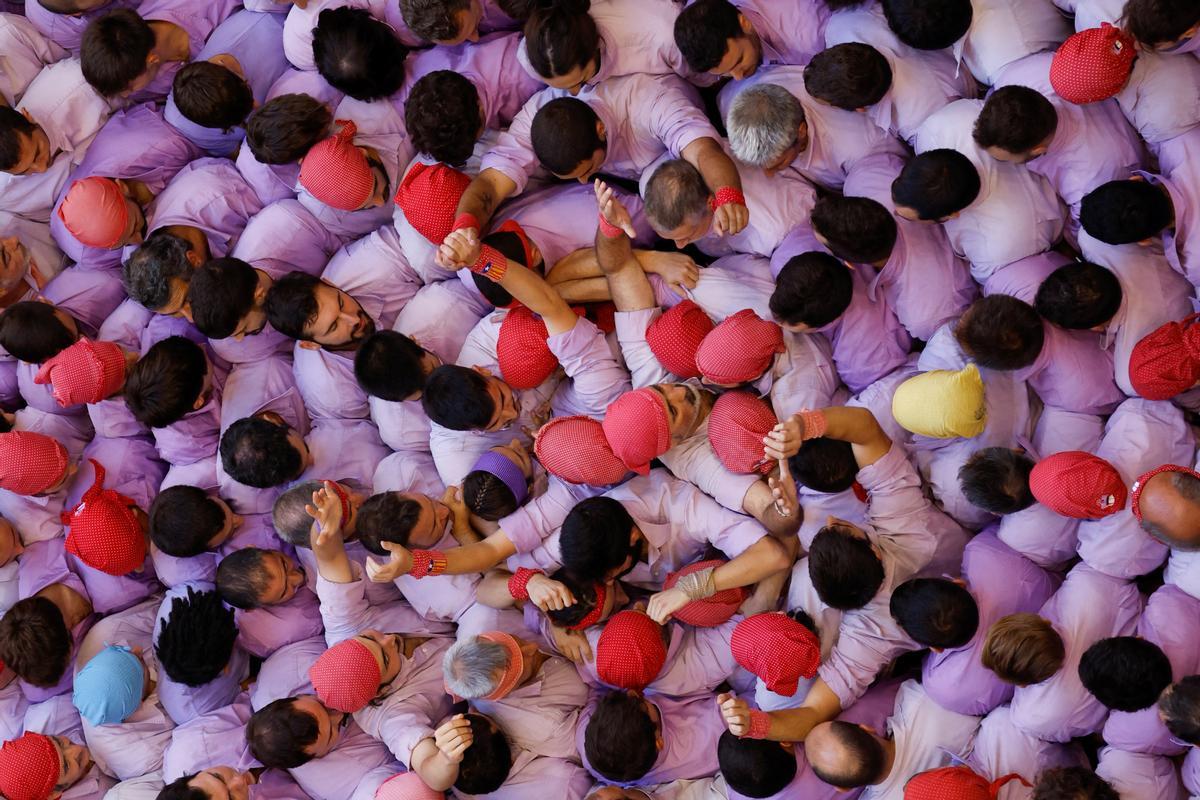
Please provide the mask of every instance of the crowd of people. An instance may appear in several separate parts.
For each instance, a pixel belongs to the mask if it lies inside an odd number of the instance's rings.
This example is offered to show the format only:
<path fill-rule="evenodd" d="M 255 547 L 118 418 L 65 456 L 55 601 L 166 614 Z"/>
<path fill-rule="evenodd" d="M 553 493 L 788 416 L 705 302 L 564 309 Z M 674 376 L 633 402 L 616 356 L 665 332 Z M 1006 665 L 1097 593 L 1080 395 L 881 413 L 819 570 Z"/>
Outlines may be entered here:
<path fill-rule="evenodd" d="M 1189 0 L 0 0 L 0 765 L 4 800 L 532 800 L 835 800 L 1177 800 L 1200 796 L 1200 306 L 1200 2 Z"/>

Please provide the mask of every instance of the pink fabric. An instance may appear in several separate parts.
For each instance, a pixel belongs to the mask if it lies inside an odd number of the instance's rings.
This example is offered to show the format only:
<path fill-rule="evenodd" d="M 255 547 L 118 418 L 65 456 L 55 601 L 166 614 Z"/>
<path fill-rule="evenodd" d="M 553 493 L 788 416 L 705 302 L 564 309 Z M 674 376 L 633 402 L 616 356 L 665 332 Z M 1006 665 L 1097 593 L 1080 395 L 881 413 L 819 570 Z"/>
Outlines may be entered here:
<path fill-rule="evenodd" d="M 320 202 L 339 210 L 348 211 L 358 210 L 370 198 L 374 185 L 374 177 L 369 163 L 364 153 L 352 143 L 358 127 L 350 120 L 336 120 L 342 127 L 338 133 L 314 145 L 302 159 L 299 178 L 301 185 Z"/>
<path fill-rule="evenodd" d="M 118 184 L 112 178 L 93 176 L 73 182 L 57 212 L 69 232 L 81 243 L 90 247 L 109 249 L 116 247 L 124 234 L 129 221 L 125 198 Z"/>
<path fill-rule="evenodd" d="M 606 438 L 601 423 L 587 416 L 555 417 L 539 430 L 535 444 L 535 453 L 539 461 L 548 472 L 571 483 L 604 486 L 619 482 L 629 473 L 627 467 L 613 452 Z"/>
<path fill-rule="evenodd" d="M 715 403 L 709 418 L 708 429 L 709 442 L 724 466 L 732 472 L 740 474 L 759 473 L 766 474 L 773 468 L 774 460 L 764 458 L 763 438 L 779 423 L 774 412 L 768 403 L 753 394 L 743 391 L 731 391 L 721 395 Z"/>
<path fill-rule="evenodd" d="M 1028 785 L 1019 775 L 1013 774 L 1005 775 L 990 783 L 966 766 L 951 766 L 926 771 L 911 778 L 905 786 L 904 793 L 904 800 L 994 800 L 1002 787 L 1009 782 L 1015 780 Z"/>
<path fill-rule="evenodd" d="M 1200 473 L 1187 467 L 1173 464 L 1166 464 L 1149 471 L 1138 477 L 1132 486 L 1131 507 L 1132 512 L 1139 522 L 1143 519 L 1139 505 L 1139 501 L 1141 493 L 1149 479 L 1163 472 L 1178 472 L 1187 473 L 1200 481 Z"/>
<path fill-rule="evenodd" d="M 690 602 L 674 614 L 675 619 L 696 627 L 715 627 L 727 621 L 735 614 L 747 595 L 744 586 L 720 591 L 705 599 Z M 727 562 L 719 559 L 692 563 L 675 572 L 669 574 L 664 584 L 664 588 L 669 589 L 674 587 L 680 577 L 711 567 L 718 567 Z"/>
<path fill-rule="evenodd" d="M 1168 322 L 1145 336 L 1134 347 L 1130 356 L 1129 376 L 1133 389 L 1141 396 L 1151 400 L 1168 400 L 1192 388 L 1200 378 L 1200 315 L 1192 315 L 1183 320 Z"/>
<path fill-rule="evenodd" d="M 432 165 L 417 163 L 406 174 L 395 196 L 395 203 L 415 230 L 432 243 L 439 245 L 455 227 L 455 210 L 462 195 L 470 184 L 471 179 L 463 173 L 441 163 Z"/>
<path fill-rule="evenodd" d="M 503 646 L 508 656 L 508 660 L 505 672 L 497 688 L 484 699 L 489 700 L 499 700 L 511 693 L 518 683 L 524 668 L 524 658 L 517 640 L 510 634 L 500 631 L 492 631 L 481 634 L 479 638 Z"/>
<path fill-rule="evenodd" d="M 405 772 L 388 779 L 375 792 L 375 800 L 444 800 L 445 795 L 428 787 L 415 772 Z"/>
<path fill-rule="evenodd" d="M 548 331 L 543 319 L 521 305 L 509 311 L 499 328 L 497 343 L 497 358 L 502 377 L 512 388 L 520 390 L 531 389 L 540 385 L 553 373 L 559 362 L 547 345 Z"/>
<path fill-rule="evenodd" d="M 38 733 L 26 733 L 20 738 L 4 743 L 0 750 L 0 793 L 9 800 L 47 800 L 60 777 L 60 764 L 57 750 L 49 737 Z"/>
<path fill-rule="evenodd" d="M 1099 27 L 1078 32 L 1066 40 L 1058 49 L 1051 64 L 1050 81 L 1056 93 L 1066 101 L 1080 105 L 1106 99 L 1115 95 L 1124 87 L 1129 78 L 1136 55 L 1136 46 L 1133 37 L 1107 22 Z"/>
<path fill-rule="evenodd" d="M 736 626 L 731 637 L 731 649 L 739 665 L 759 677 L 771 692 L 791 697 L 796 693 L 800 678 L 810 679 L 816 675 L 821 656 L 819 640 L 813 632 L 800 623 L 784 614 L 776 613 L 762 613 L 745 619 Z"/>
<path fill-rule="evenodd" d="M 696 352 L 696 365 L 703 378 L 711 382 L 726 385 L 735 385 L 755 380 L 770 368 L 776 354 L 784 351 L 782 329 L 776 323 L 761 319 L 752 309 L 743 309 L 725 319 L 704 338 Z"/>

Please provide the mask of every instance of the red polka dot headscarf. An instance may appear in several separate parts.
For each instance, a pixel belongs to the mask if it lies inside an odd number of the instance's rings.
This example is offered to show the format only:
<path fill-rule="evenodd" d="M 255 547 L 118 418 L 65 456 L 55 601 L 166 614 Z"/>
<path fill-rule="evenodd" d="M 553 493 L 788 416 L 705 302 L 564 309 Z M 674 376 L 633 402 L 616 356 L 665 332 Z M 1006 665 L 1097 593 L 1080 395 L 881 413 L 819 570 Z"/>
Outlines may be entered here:
<path fill-rule="evenodd" d="M 1028 786 L 1027 782 L 1017 774 L 1008 774 L 990 783 L 966 766 L 953 766 L 934 769 L 915 775 L 907 783 L 904 790 L 904 800 L 994 800 L 1003 786 L 1014 779 Z"/>
<path fill-rule="evenodd" d="M 440 245 L 453 228 L 457 204 L 472 180 L 465 174 L 442 163 L 431 165 L 419 163 L 412 166 L 403 179 L 395 197 L 395 203 L 415 230 L 432 243 Z"/>
<path fill-rule="evenodd" d="M 539 461 L 548 472 L 570 483 L 597 486 L 606 486 L 620 482 L 630 472 L 623 463 L 613 452 L 605 436 L 601 423 L 586 416 L 555 417 L 539 430 L 535 444 L 535 453 Z"/>
<path fill-rule="evenodd" d="M 697 627 L 716 627 L 731 619 L 748 595 L 743 586 L 719 591 L 707 598 L 690 602 L 672 615 L 676 620 Z M 719 558 L 695 563 L 686 566 L 676 572 L 670 573 L 664 583 L 664 588 L 672 589 L 681 577 L 711 567 L 718 567 L 727 562 Z"/>
<path fill-rule="evenodd" d="M 97 403 L 117 392 L 124 383 L 126 362 L 124 354 L 119 346 L 111 342 L 80 339 L 45 362 L 35 376 L 34 383 L 41 385 L 50 384 L 56 401 L 63 407 L 84 403 Z"/>
<path fill-rule="evenodd" d="M 347 639 L 338 643 L 324 652 L 309 669 L 309 678 L 320 701 L 328 708 L 347 713 L 353 713 L 363 708 L 378 694 L 382 676 L 380 666 L 374 655 L 363 643 L 355 639 Z"/>
<path fill-rule="evenodd" d="M 514 389 L 522 390 L 537 387 L 550 377 L 559 364 L 558 360 L 547 344 L 548 332 L 543 319 L 527 308 L 520 306 L 510 310 L 501 324 L 498 332 L 497 354 L 501 377 Z"/>
<path fill-rule="evenodd" d="M 19 738 L 4 743 L 0 750 L 0 795 L 9 800 L 47 800 L 60 778 L 60 763 L 57 749 L 50 737 L 37 733 L 26 733 Z"/>
<path fill-rule="evenodd" d="M 662 365 L 673 374 L 681 378 L 696 378 L 701 374 L 696 362 L 697 351 L 702 341 L 715 328 L 711 319 L 693 300 L 685 299 L 661 315 L 648 326 L 645 336 L 651 351 Z"/>
<path fill-rule="evenodd" d="M 1037 463 L 1030 476 L 1030 488 L 1037 501 L 1064 516 L 1080 519 L 1099 519 L 1125 509 L 1127 490 L 1123 479 L 1110 463 L 1094 455 L 1080 451 L 1066 451 L 1051 455 Z"/>
<path fill-rule="evenodd" d="M 708 431 L 709 442 L 723 465 L 731 472 L 739 474 L 761 473 L 766 475 L 772 468 L 775 462 L 764 457 L 763 439 L 779 423 L 774 412 L 764 400 L 746 391 L 731 391 L 723 394 L 716 400 L 709 418 Z"/>
<path fill-rule="evenodd" d="M 724 385 L 735 385 L 756 380 L 772 365 L 775 355 L 784 351 L 782 330 L 777 323 L 761 319 L 752 309 L 743 309 L 725 319 L 704 338 L 696 352 L 696 364 L 703 378 L 709 382 Z"/>
<path fill-rule="evenodd" d="M 661 626 L 646 614 L 636 610 L 623 610 L 614 615 L 607 623 L 599 639 L 595 653 L 597 673 L 601 680 L 614 687 L 639 691 L 644 689 L 657 678 L 667 659 L 667 649 L 663 639 Z"/>
<path fill-rule="evenodd" d="M 1168 322 L 1145 336 L 1133 348 L 1130 359 L 1129 374 L 1133 389 L 1142 397 L 1152 400 L 1167 400 L 1192 388 L 1200 379 L 1200 315 L 1191 315 L 1183 320 Z"/>
<path fill-rule="evenodd" d="M 355 146 L 353 141 L 357 128 L 354 122 L 347 120 L 337 120 L 337 124 L 343 127 L 338 133 L 314 145 L 302 159 L 299 179 L 302 186 L 319 201 L 331 207 L 345 211 L 353 211 L 362 208 L 374 190 L 375 180 L 369 161 L 361 149 Z"/>
<path fill-rule="evenodd" d="M 69 232 L 81 243 L 87 246 L 103 249 L 114 249 L 121 240 L 129 221 L 125 197 L 116 181 L 108 177 L 92 176 L 73 182 L 57 211 L 60 219 Z"/>
<path fill-rule="evenodd" d="M 443 792 L 436 791 L 428 787 L 416 772 L 406 772 L 398 774 L 387 780 L 378 787 L 374 796 L 374 800 L 444 800 L 445 796 Z"/>
<path fill-rule="evenodd" d="M 56 440 L 43 434 L 29 431 L 11 431 L 0 434 L 0 488 L 21 495 L 35 495 L 45 491 L 62 479 L 69 462 L 67 451 L 63 445 Z"/>
<path fill-rule="evenodd" d="M 65 548 L 88 566 L 114 576 L 126 575 L 143 566 L 147 553 L 146 536 L 134 511 L 136 504 L 133 500 L 113 490 L 103 488 L 105 469 L 98 461 L 89 458 L 95 473 L 94 483 L 84 494 L 79 504 L 71 512 L 62 512 L 62 522 L 69 527 Z"/>
<path fill-rule="evenodd" d="M 1166 472 L 1178 472 L 1187 474 L 1200 481 L 1200 474 L 1194 470 L 1185 466 L 1170 464 L 1164 464 L 1139 476 L 1133 484 L 1130 498 L 1131 510 L 1137 520 L 1142 522 L 1142 513 L 1140 507 L 1140 497 L 1147 482 L 1158 474 Z"/>
<path fill-rule="evenodd" d="M 631 470 L 643 475 L 648 474 L 651 461 L 670 450 L 670 429 L 667 409 L 664 398 L 650 386 L 624 393 L 610 405 L 602 425 L 605 436 L 614 454 Z"/>
<path fill-rule="evenodd" d="M 1055 92 L 1066 101 L 1081 105 L 1110 98 L 1120 92 L 1128 81 L 1136 55 L 1135 38 L 1107 22 L 1099 27 L 1078 32 L 1066 40 L 1056 52 L 1051 65 L 1050 80 Z"/>
<path fill-rule="evenodd" d="M 821 651 L 819 640 L 813 632 L 799 622 L 782 613 L 761 613 L 745 619 L 735 627 L 731 639 L 731 649 L 738 664 L 761 679 L 770 691 L 780 695 L 793 696 L 797 691 L 800 678 L 811 679 L 816 675 L 820 663 Z"/>

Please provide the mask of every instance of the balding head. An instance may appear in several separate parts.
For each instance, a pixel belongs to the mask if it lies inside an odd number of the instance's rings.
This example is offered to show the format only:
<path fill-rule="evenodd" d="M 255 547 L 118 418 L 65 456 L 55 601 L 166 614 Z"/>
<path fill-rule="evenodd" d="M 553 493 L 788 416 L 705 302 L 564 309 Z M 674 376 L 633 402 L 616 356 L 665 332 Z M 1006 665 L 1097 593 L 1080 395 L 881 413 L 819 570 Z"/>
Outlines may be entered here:
<path fill-rule="evenodd" d="M 886 751 L 882 739 L 860 726 L 841 721 L 825 722 L 814 727 L 805 740 L 805 753 L 814 772 L 820 779 L 838 788 L 853 789 L 878 783 L 885 778 Z"/>
<path fill-rule="evenodd" d="M 1146 480 L 1137 499 L 1137 509 L 1140 513 L 1142 527 L 1155 538 L 1173 548 L 1181 550 L 1200 550 L 1200 480 L 1189 472 L 1165 471 L 1154 475 Z"/>

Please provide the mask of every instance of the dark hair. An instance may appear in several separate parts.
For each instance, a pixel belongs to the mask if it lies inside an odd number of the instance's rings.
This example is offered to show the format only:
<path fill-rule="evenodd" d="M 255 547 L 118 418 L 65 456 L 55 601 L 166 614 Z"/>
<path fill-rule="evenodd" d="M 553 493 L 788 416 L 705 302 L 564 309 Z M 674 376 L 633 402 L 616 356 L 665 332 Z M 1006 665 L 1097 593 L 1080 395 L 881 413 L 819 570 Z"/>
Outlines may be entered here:
<path fill-rule="evenodd" d="M 313 756 L 305 751 L 306 747 L 313 745 L 319 737 L 319 722 L 310 714 L 295 709 L 296 698 L 290 697 L 274 701 L 252 714 L 247 724 L 246 737 L 252 756 L 268 768 L 289 769 L 301 766 L 312 760 Z"/>
<path fill-rule="evenodd" d="M 673 159 L 663 163 L 654 171 L 646 185 L 644 196 L 644 209 L 646 216 L 665 229 L 673 230 L 707 209 L 710 192 L 700 172 L 690 163 L 682 159 Z"/>
<path fill-rule="evenodd" d="M 788 459 L 790 472 L 798 483 L 815 491 L 833 494 L 850 489 L 856 479 L 858 467 L 850 442 L 824 437 L 817 437 L 803 441 L 798 451 Z"/>
<path fill-rule="evenodd" d="M 764 798 L 774 796 L 783 790 L 795 777 L 797 766 L 795 754 L 774 741 L 738 737 L 725 730 L 718 739 L 718 758 L 720 769 L 730 787 L 740 795 L 753 798 Z"/>
<path fill-rule="evenodd" d="M 839 108 L 852 111 L 871 106 L 880 101 L 892 87 L 893 75 L 889 62 L 879 51 L 869 45 L 856 42 L 849 42 L 830 47 L 816 54 L 804 69 L 805 88 L 812 96 Z"/>
<path fill-rule="evenodd" d="M 741 26 L 739 10 L 727 0 L 696 0 L 681 11 L 674 23 L 674 41 L 686 60 L 690 69 L 698 73 L 708 72 L 719 65 L 728 50 L 728 40 L 741 38 L 746 35 Z"/>
<path fill-rule="evenodd" d="M 823 781 L 835 787 L 849 789 L 866 786 L 881 778 L 886 758 L 882 747 L 877 739 L 858 725 L 839 720 L 830 721 L 829 735 L 837 742 L 845 757 L 839 759 L 837 771 L 830 770 L 810 759 L 814 774 Z"/>
<path fill-rule="evenodd" d="M 1065 658 L 1065 646 L 1061 636 L 1045 618 L 1036 614 L 1020 612 L 1005 616 L 993 623 L 987 632 L 980 655 L 980 663 L 1004 682 L 1017 686 L 1029 686 L 1046 680 L 1061 671 Z"/>
<path fill-rule="evenodd" d="M 9 106 L 0 104 L 0 171 L 6 171 L 14 167 L 20 159 L 20 142 L 21 136 L 31 136 L 36 129 L 35 124 L 31 122 L 22 114 Z"/>
<path fill-rule="evenodd" d="M 865 197 L 834 195 L 826 195 L 815 204 L 811 214 L 812 229 L 828 242 L 828 246 L 835 257 L 857 263 L 873 263 L 887 260 L 891 255 L 897 239 L 897 225 L 890 211 L 875 200 Z"/>
<path fill-rule="evenodd" d="M 563 565 L 582 580 L 601 580 L 611 570 L 621 566 L 630 554 L 630 535 L 635 523 L 633 518 L 620 502 L 610 497 L 599 496 L 585 499 L 576 504 L 567 515 L 561 527 L 560 544 Z"/>
<path fill-rule="evenodd" d="M 597 607 L 596 581 L 578 579 L 569 569 L 561 568 L 550 575 L 551 579 L 562 583 L 576 599 L 575 603 L 558 610 L 548 608 L 545 613 L 552 623 L 560 627 L 568 627 L 578 625 Z"/>
<path fill-rule="evenodd" d="M 1152 642 L 1133 636 L 1119 636 L 1099 640 L 1084 652 L 1078 667 L 1079 677 L 1084 687 L 1105 706 L 1116 711 L 1134 712 L 1155 704 L 1172 679 L 1172 666 L 1164 652 Z"/>
<path fill-rule="evenodd" d="M 55 686 L 70 665 L 72 638 L 60 609 L 50 600 L 36 595 L 17 601 L 0 620 L 0 659 L 25 681 L 35 686 L 46 688 Z"/>
<path fill-rule="evenodd" d="M 981 184 L 977 169 L 967 157 L 952 149 L 935 149 L 915 156 L 906 163 L 891 187 L 893 200 L 898 205 L 914 209 L 921 220 L 940 221 L 970 206 L 979 195 Z"/>
<path fill-rule="evenodd" d="M 1032 800 L 1120 800 L 1119 794 L 1105 781 L 1087 767 L 1076 766 L 1047 769 L 1040 774 L 1033 791 Z"/>
<path fill-rule="evenodd" d="M 84 30 L 81 41 L 79 55 L 83 75 L 88 83 L 102 95 L 110 97 L 123 91 L 146 71 L 148 58 L 155 44 L 155 34 L 147 22 L 131 9 L 119 8 L 110 11 L 90 22 Z"/>
<path fill-rule="evenodd" d="M 194 272 L 189 283 L 188 298 L 192 311 L 193 322 L 199 331 L 211 339 L 222 339 L 232 335 L 241 319 L 253 309 L 255 293 L 258 287 L 258 275 L 251 265 L 239 259 L 230 257 L 209 260 Z"/>
<path fill-rule="evenodd" d="M 1127 0 L 1123 9 L 1124 27 L 1139 41 L 1150 46 L 1174 42 L 1180 39 L 1192 28 L 1200 23 L 1200 7 L 1192 0 Z"/>
<path fill-rule="evenodd" d="M 973 10 L 970 0 L 882 0 L 882 6 L 889 27 L 904 44 L 920 50 L 939 50 L 949 47 L 966 35 L 972 22 Z"/>
<path fill-rule="evenodd" d="M 451 70 L 437 70 L 424 75 L 413 86 L 405 103 L 405 125 L 416 152 L 429 154 L 439 161 L 455 166 L 463 165 L 471 156 L 480 131 L 481 107 L 479 93 L 474 84 L 466 77 Z"/>
<path fill-rule="evenodd" d="M 183 116 L 201 126 L 220 129 L 227 132 L 243 123 L 253 108 L 254 96 L 247 82 L 229 69 L 209 61 L 197 61 L 185 65 L 175 75 L 172 88 L 175 104 Z"/>
<path fill-rule="evenodd" d="M 996 147 L 1014 154 L 1026 153 L 1044 141 L 1055 132 L 1058 122 L 1057 113 L 1052 103 L 1040 93 L 1028 87 L 1017 85 L 1009 85 L 995 90 L 987 99 L 974 124 L 973 139 L 982 148 Z"/>
<path fill-rule="evenodd" d="M 226 607 L 216 591 L 197 591 L 188 586 L 186 596 L 173 597 L 169 613 L 162 625 L 154 644 L 156 656 L 160 665 L 172 681 L 191 687 L 199 687 L 217 678 L 229 663 L 238 633 L 233 610 Z"/>
<path fill-rule="evenodd" d="M 255 488 L 269 488 L 281 485 L 297 477 L 304 466 L 300 454 L 288 440 L 289 428 L 261 418 L 249 417 L 234 422 L 222 435 L 219 447 L 222 466 L 226 473 L 236 481 Z"/>
<path fill-rule="evenodd" d="M 225 602 L 236 608 L 249 610 L 261 607 L 260 597 L 266 586 L 266 575 L 264 569 L 264 559 L 271 551 L 253 547 L 249 547 L 236 550 L 220 560 L 217 566 L 215 581 L 218 593 Z"/>
<path fill-rule="evenodd" d="M 598 116 L 587 103 L 574 97 L 559 97 L 548 102 L 537 111 L 532 122 L 530 134 L 532 147 L 540 163 L 551 172 L 557 175 L 566 175 L 574 171 L 582 162 L 591 159 L 597 149 L 604 150 L 606 146 L 597 131 Z"/>
<path fill-rule="evenodd" d="M 422 407 L 431 421 L 451 430 L 481 430 L 487 426 L 495 411 L 495 403 L 488 392 L 486 379 L 473 369 L 455 365 L 440 365 L 428 375 L 421 399 Z"/>
<path fill-rule="evenodd" d="M 149 536 L 157 548 L 168 555 L 180 558 L 190 558 L 208 550 L 208 544 L 225 526 L 225 512 L 205 491 L 193 486 L 177 485 L 163 489 L 156 497 L 149 508 Z"/>
<path fill-rule="evenodd" d="M 1043 321 L 1032 306 L 1011 295 L 995 294 L 977 299 L 961 316 L 954 328 L 955 338 L 966 354 L 981 366 L 997 370 L 1013 370 L 1022 368 L 1034 362 L 1042 350 L 1045 334 Z"/>
<path fill-rule="evenodd" d="M 191 787 L 187 784 L 200 773 L 192 773 L 183 776 L 170 783 L 166 784 L 159 792 L 155 800 L 211 800 L 210 796 L 203 790 Z"/>
<path fill-rule="evenodd" d="M 515 496 L 507 484 L 493 473 L 481 470 L 473 470 L 464 477 L 462 485 L 462 496 L 465 504 L 475 516 L 488 521 L 498 521 L 515 512 L 518 506 Z"/>
<path fill-rule="evenodd" d="M 472 744 L 464 751 L 454 786 L 458 791 L 473 795 L 483 795 L 497 791 L 507 779 L 512 766 L 512 754 L 510 746 L 503 732 L 485 717 L 475 713 L 465 715 L 473 736 Z"/>
<path fill-rule="evenodd" d="M 532 8 L 524 24 L 525 48 L 528 60 L 535 72 L 544 78 L 551 78 L 567 74 L 577 68 L 583 68 L 594 59 L 599 67 L 601 38 L 594 21 L 588 13 L 591 0 L 560 0 L 549 2 L 542 1 Z"/>
<path fill-rule="evenodd" d="M 979 609 L 974 597 L 962 586 L 948 579 L 936 578 L 914 578 L 903 583 L 893 591 L 889 605 L 891 615 L 910 638 L 923 646 L 940 649 L 952 649 L 962 647 L 970 642 L 977 632 L 979 624 Z"/>
<path fill-rule="evenodd" d="M 1100 186 L 1082 198 L 1080 210 L 1080 224 L 1087 233 L 1100 241 L 1110 244 L 1126 244 L 1149 239 L 1171 224 L 1174 212 L 1171 200 L 1161 188 L 1144 180 L 1113 180 Z"/>
<path fill-rule="evenodd" d="M 272 98 L 250 113 L 246 123 L 246 142 L 255 159 L 265 164 L 287 164 L 296 162 L 306 154 L 311 147 L 326 137 L 332 124 L 332 114 L 325 104 L 307 94 L 291 93 Z"/>
<path fill-rule="evenodd" d="M 847 611 L 863 607 L 875 596 L 884 580 L 883 564 L 867 539 L 854 536 L 840 525 L 821 527 L 809 547 L 809 574 L 818 595 L 824 603 L 836 609 Z"/>
<path fill-rule="evenodd" d="M 788 325 L 802 324 L 812 328 L 820 328 L 838 319 L 848 308 L 853 296 L 853 279 L 847 267 L 831 255 L 816 250 L 791 257 L 776 277 L 776 284 L 769 301 L 770 310 L 777 320 Z"/>
<path fill-rule="evenodd" d="M 194 270 L 192 263 L 187 257 L 191 247 L 187 240 L 160 230 L 151 234 L 131 255 L 122 267 L 122 283 L 128 295 L 137 302 L 152 311 L 164 307 L 171 298 L 171 279 L 176 277 L 188 283 Z"/>
<path fill-rule="evenodd" d="M 1034 304 L 1036 311 L 1048 321 L 1065 329 L 1087 330 L 1108 322 L 1118 311 L 1123 298 L 1123 291 L 1119 280 L 1113 272 L 1102 266 L 1087 262 L 1072 262 L 1056 269 L 1039 285 Z"/>
<path fill-rule="evenodd" d="M 508 231 L 490 233 L 482 239 L 482 243 L 495 248 L 508 259 L 533 269 L 535 265 L 525 263 L 526 259 L 525 250 L 520 238 L 516 233 Z M 493 281 L 478 273 L 472 273 L 473 283 L 484 299 L 497 308 L 508 308 L 514 303 L 514 297 L 497 282 Z"/>
<path fill-rule="evenodd" d="M 333 87 L 353 98 L 365 102 L 389 97 L 402 87 L 405 75 L 405 63 L 408 50 L 398 39 L 390 26 L 372 17 L 366 10 L 343 6 L 321 11 L 318 16 L 312 42 L 314 59 L 318 73 Z"/>
<path fill-rule="evenodd" d="M 136 419 L 151 428 L 165 427 L 183 418 L 194 409 L 194 405 L 203 393 L 208 362 L 203 350 L 198 344 L 182 336 L 171 336 L 156 343 L 128 370 L 123 390 L 123 396 L 130 411 Z"/>
<path fill-rule="evenodd" d="M 968 501 L 977 507 L 998 515 L 1014 513 L 1030 506 L 1036 501 L 1030 489 L 1029 479 L 1034 463 L 1028 456 L 1006 447 L 987 447 L 974 452 L 959 469 L 958 478 L 962 492 Z"/>
<path fill-rule="evenodd" d="M 36 301 L 20 301 L 0 312 L 0 344 L 11 355 L 19 360 L 34 364 L 39 364 L 53 357 L 76 341 L 77 336 L 68 329 L 55 314 L 55 307 L 47 303 Z"/>
<path fill-rule="evenodd" d="M 1192 745 L 1200 745 L 1200 674 L 1185 677 L 1165 690 L 1160 696 L 1157 703 L 1159 714 L 1170 733 L 1177 738 Z"/>
<path fill-rule="evenodd" d="M 426 378 L 421 363 L 426 351 L 406 335 L 390 330 L 382 330 L 372 334 L 364 340 L 355 355 L 354 371 L 358 384 L 369 395 L 388 401 L 403 401 L 424 388 Z"/>
<path fill-rule="evenodd" d="M 315 295 L 316 289 L 323 283 L 319 278 L 300 271 L 292 271 L 273 283 L 267 294 L 265 303 L 267 316 L 271 325 L 286 336 L 297 339 L 305 339 L 304 328 L 312 322 L 319 310 Z"/>
<path fill-rule="evenodd" d="M 386 557 L 390 554 L 380 543 L 385 542 L 408 546 L 411 533 L 420 516 L 421 506 L 415 501 L 394 490 L 373 495 L 363 502 L 358 510 L 356 520 L 356 532 L 365 549 L 376 555 Z"/>
<path fill-rule="evenodd" d="M 459 30 L 459 25 L 456 19 L 457 14 L 469 9 L 471 0 L 400 0 L 399 5 L 404 23 L 414 35 L 426 41 L 433 42 L 451 40 L 457 37 Z"/>
<path fill-rule="evenodd" d="M 657 728 L 647 711 L 642 697 L 621 692 L 609 692 L 600 698 L 585 730 L 584 752 L 588 762 L 595 772 L 612 782 L 625 783 L 636 781 L 646 775 L 653 767 L 658 757 Z"/>

